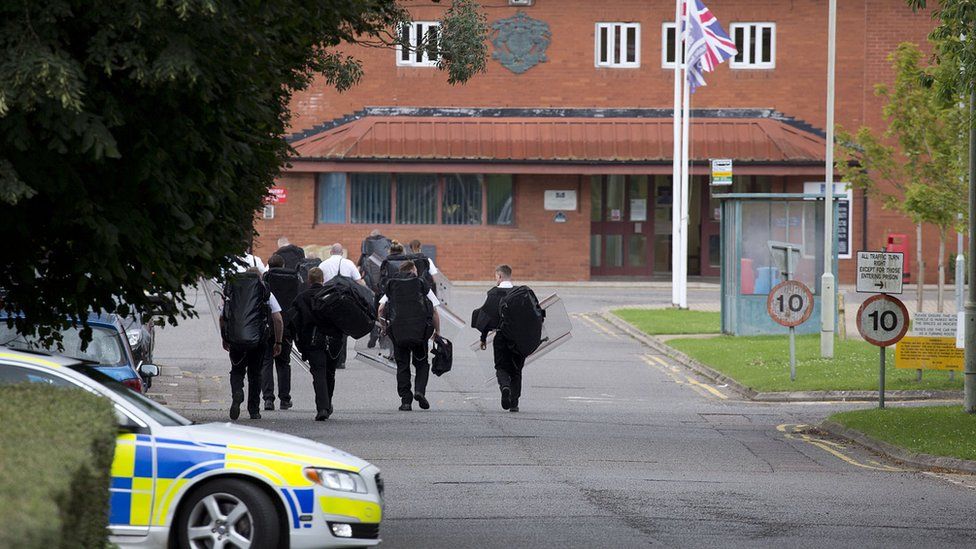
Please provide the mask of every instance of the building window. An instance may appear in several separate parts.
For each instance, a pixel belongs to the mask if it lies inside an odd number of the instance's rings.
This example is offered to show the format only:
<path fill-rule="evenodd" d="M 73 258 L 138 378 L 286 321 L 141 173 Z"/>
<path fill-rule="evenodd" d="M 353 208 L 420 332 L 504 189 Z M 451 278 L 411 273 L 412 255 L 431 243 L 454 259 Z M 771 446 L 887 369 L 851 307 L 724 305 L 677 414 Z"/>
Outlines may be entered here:
<path fill-rule="evenodd" d="M 389 224 L 391 220 L 391 174 L 385 174 L 357 173 L 351 174 L 349 183 L 350 205 L 350 222 L 356 224 Z"/>
<path fill-rule="evenodd" d="M 671 22 L 662 24 L 662 67 L 673 69 L 675 66 L 676 50 L 680 50 L 680 54 L 682 61 L 681 68 L 684 68 L 684 56 L 685 54 L 682 42 L 676 42 L 676 28 L 675 23 Z"/>
<path fill-rule="evenodd" d="M 492 225 L 511 225 L 513 221 L 513 181 L 511 175 L 494 174 L 485 176 L 486 194 L 487 224 Z"/>
<path fill-rule="evenodd" d="M 397 66 L 428 67 L 435 67 L 439 58 L 438 45 L 439 22 L 413 22 L 401 24 L 397 52 Z"/>
<path fill-rule="evenodd" d="M 595 65 L 599 67 L 630 68 L 640 66 L 640 25 L 636 23 L 596 23 Z"/>
<path fill-rule="evenodd" d="M 730 63 L 730 67 L 734 69 L 770 69 L 775 67 L 775 23 L 739 23 L 730 25 L 730 30 L 738 52 Z"/>
<path fill-rule="evenodd" d="M 442 223 L 450 225 L 479 225 L 482 221 L 482 176 L 470 174 L 453 174 L 445 176 L 443 200 Z"/>
<path fill-rule="evenodd" d="M 436 224 L 437 196 L 437 176 L 432 174 L 396 174 L 396 224 Z"/>
<path fill-rule="evenodd" d="M 318 213 L 317 217 L 319 223 L 335 223 L 340 224 L 346 222 L 346 173 L 324 173 L 318 175 Z"/>

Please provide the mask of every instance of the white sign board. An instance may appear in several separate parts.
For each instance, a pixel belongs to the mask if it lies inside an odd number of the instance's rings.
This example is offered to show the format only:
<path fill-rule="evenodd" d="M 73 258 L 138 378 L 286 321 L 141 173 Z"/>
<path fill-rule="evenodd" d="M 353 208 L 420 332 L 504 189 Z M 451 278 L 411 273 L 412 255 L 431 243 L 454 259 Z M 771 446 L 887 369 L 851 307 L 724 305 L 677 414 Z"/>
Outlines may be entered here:
<path fill-rule="evenodd" d="M 875 293 L 898 294 L 903 293 L 902 284 L 903 263 L 904 258 L 902 253 L 857 251 L 856 291 L 860 293 Z"/>
<path fill-rule="evenodd" d="M 712 175 L 711 184 L 715 186 L 731 186 L 733 183 L 733 178 L 732 159 L 712 159 L 711 161 Z"/>
<path fill-rule="evenodd" d="M 569 210 L 574 212 L 577 208 L 577 192 L 574 190 L 546 190 L 544 193 L 544 209 L 548 211 L 564 211 Z"/>
<path fill-rule="evenodd" d="M 957 330 L 957 315 L 953 313 L 932 313 L 916 312 L 913 318 L 910 335 L 924 337 L 940 337 L 955 338 Z"/>
<path fill-rule="evenodd" d="M 838 239 L 838 248 L 837 253 L 839 259 L 848 259 L 852 258 L 851 242 L 853 221 L 853 191 L 849 184 L 845 182 L 834 183 L 834 195 L 845 195 L 845 198 L 837 199 L 838 218 L 836 227 Z M 805 182 L 803 189 L 804 194 L 810 194 L 823 195 L 826 184 L 825 182 Z"/>
<path fill-rule="evenodd" d="M 910 319 L 907 309 L 901 301 L 894 297 L 887 295 L 876 295 L 868 298 L 857 311 L 856 320 L 858 331 L 865 340 L 874 345 L 883 347 L 895 344 L 906 335 Z"/>

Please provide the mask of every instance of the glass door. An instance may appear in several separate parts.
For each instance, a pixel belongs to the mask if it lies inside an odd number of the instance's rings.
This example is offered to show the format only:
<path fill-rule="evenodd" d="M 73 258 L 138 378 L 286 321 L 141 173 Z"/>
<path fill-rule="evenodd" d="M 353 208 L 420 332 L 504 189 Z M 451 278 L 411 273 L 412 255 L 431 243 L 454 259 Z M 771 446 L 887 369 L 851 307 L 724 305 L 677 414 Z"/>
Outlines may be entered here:
<path fill-rule="evenodd" d="M 592 176 L 591 181 L 591 244 L 590 248 L 591 274 L 598 276 L 649 276 L 652 272 L 654 255 L 652 247 L 654 230 L 654 210 L 651 204 L 651 190 L 648 176 L 611 175 L 607 176 Z"/>

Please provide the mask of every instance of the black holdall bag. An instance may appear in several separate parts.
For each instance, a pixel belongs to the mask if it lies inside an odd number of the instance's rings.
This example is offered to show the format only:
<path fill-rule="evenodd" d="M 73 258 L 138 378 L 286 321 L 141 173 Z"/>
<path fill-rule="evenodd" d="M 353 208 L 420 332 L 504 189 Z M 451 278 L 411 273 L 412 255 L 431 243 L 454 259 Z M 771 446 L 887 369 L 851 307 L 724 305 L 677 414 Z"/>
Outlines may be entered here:
<path fill-rule="evenodd" d="M 299 265 L 305 258 L 305 253 L 303 248 L 290 244 L 276 250 L 275 254 L 281 256 L 284 261 L 284 267 L 293 270 L 297 271 Z"/>
<path fill-rule="evenodd" d="M 500 306 L 500 314 L 501 322 L 499 330 L 505 339 L 509 341 L 517 352 L 525 358 L 540 346 L 542 341 L 542 328 L 545 317 L 545 311 L 540 307 L 538 299 L 532 290 L 526 286 L 515 286 L 506 296 L 501 299 Z"/>
<path fill-rule="evenodd" d="M 374 296 L 371 290 L 345 277 L 338 276 L 324 284 L 313 299 L 312 314 L 316 324 L 328 335 L 334 337 L 349 336 L 358 340 L 371 332 L 376 320 L 376 311 L 374 305 Z"/>
<path fill-rule="evenodd" d="M 264 275 L 264 279 L 270 290 L 274 295 L 280 306 L 284 315 L 292 308 L 295 298 L 301 290 L 301 279 L 298 273 L 290 269 L 275 267 L 268 270 Z"/>
<path fill-rule="evenodd" d="M 408 276 L 400 272 L 400 266 L 411 261 L 410 257 L 403 254 L 391 255 L 384 259 L 379 270 L 380 275 L 379 282 L 380 293 L 387 293 L 386 288 L 389 281 L 395 279 L 401 279 Z"/>
<path fill-rule="evenodd" d="M 301 279 L 301 283 L 300 287 L 302 291 L 309 288 L 310 284 L 308 274 L 309 270 L 320 265 L 323 261 L 318 258 L 305 258 L 299 265 L 297 271 L 298 275 Z"/>
<path fill-rule="evenodd" d="M 453 346 L 452 341 L 435 334 L 432 352 L 433 356 L 431 363 L 431 372 L 438 376 L 448 372 L 452 369 L 453 357 Z"/>
<path fill-rule="evenodd" d="M 388 299 L 385 310 L 390 338 L 397 344 L 425 343 L 430 338 L 434 331 L 433 322 L 433 306 L 427 296 L 429 289 L 426 283 L 422 279 L 415 277 L 393 279 L 388 282 L 386 295 Z"/>
<path fill-rule="evenodd" d="M 256 349 L 267 340 L 269 333 L 270 307 L 268 303 L 270 291 L 257 273 L 242 273 L 228 280 L 224 288 L 224 297 L 222 337 L 232 352 L 247 352 Z"/>

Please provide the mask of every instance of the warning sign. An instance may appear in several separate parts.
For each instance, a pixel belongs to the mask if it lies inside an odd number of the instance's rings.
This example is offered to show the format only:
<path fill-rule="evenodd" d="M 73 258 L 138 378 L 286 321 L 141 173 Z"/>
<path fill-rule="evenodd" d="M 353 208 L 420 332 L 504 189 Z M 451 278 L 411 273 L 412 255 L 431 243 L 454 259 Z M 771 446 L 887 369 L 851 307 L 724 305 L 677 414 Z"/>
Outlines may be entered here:
<path fill-rule="evenodd" d="M 930 313 L 918 312 L 913 316 L 910 334 L 914 336 L 949 338 L 955 338 L 957 327 L 957 315 L 952 313 Z"/>
<path fill-rule="evenodd" d="M 955 337 L 925 337 L 907 336 L 897 343 L 895 353 L 895 367 L 901 369 L 953 370 L 960 371 L 964 370 L 964 350 L 955 347 Z"/>
<path fill-rule="evenodd" d="M 862 293 L 873 293 L 902 294 L 903 253 L 859 251 L 857 255 L 856 291 Z"/>

